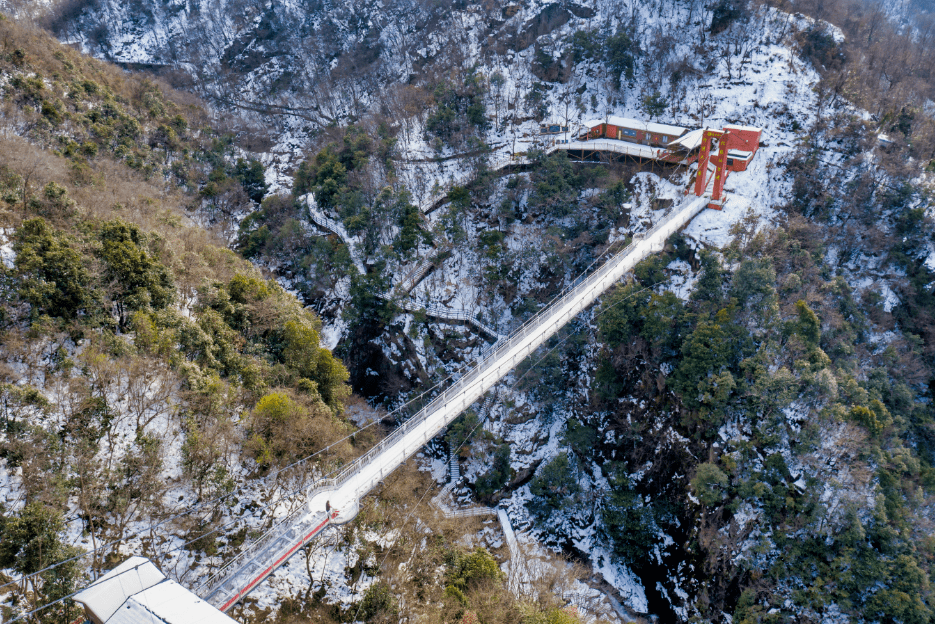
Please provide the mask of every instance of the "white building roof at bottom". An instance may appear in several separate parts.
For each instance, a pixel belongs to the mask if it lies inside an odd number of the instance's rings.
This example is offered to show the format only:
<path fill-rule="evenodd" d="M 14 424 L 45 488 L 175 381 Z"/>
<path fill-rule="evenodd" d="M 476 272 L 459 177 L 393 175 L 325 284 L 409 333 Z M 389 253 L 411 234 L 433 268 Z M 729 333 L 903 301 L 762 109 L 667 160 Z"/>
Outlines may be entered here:
<path fill-rule="evenodd" d="M 235 621 L 174 581 L 168 579 L 148 558 L 134 555 L 74 596 L 74 600 L 83 605 L 106 624 L 236 624 Z"/>
<path fill-rule="evenodd" d="M 167 580 L 128 598 L 124 604 L 107 620 L 105 624 L 144 624 L 148 622 L 155 624 L 236 624 L 236 621 L 173 581 Z"/>
<path fill-rule="evenodd" d="M 75 601 L 85 605 L 99 617 L 106 621 L 129 597 L 164 581 L 165 577 L 161 572 L 149 559 L 134 555 L 101 577 L 90 586 L 74 596 Z"/>

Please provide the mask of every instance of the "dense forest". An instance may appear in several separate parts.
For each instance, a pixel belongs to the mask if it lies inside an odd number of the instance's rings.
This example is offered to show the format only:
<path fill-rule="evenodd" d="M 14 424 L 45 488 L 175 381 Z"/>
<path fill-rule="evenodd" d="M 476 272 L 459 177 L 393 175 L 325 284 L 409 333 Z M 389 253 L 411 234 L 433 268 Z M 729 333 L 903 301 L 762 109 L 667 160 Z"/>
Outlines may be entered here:
<path fill-rule="evenodd" d="M 765 128 L 759 166 L 731 177 L 727 192 L 738 200 L 688 226 L 500 381 L 489 404 L 477 403 L 362 502 L 358 517 L 305 548 L 265 589 L 230 612 L 238 621 L 544 623 L 653 621 L 926 623 L 935 621 L 935 276 L 932 185 L 935 174 L 935 17 L 923 3 L 869 3 L 862 0 L 613 2 L 484 4 L 394 2 L 385 7 L 287 6 L 219 0 L 199 10 L 92 0 L 49 4 L 0 2 L 0 376 L 0 612 L 5 621 L 72 622 L 81 612 L 70 599 L 28 616 L 33 609 L 66 597 L 131 554 L 144 554 L 186 586 L 194 586 L 273 523 L 269 509 L 298 509 L 305 487 L 362 454 L 517 326 L 680 203 L 694 171 L 622 159 L 577 163 L 539 136 L 539 124 L 571 125 L 616 113 L 694 127 L 738 122 Z M 464 473 L 451 492 L 459 505 L 505 510 L 521 536 L 525 573 L 497 525 L 481 516 L 449 518 L 432 505 L 451 461 Z"/>

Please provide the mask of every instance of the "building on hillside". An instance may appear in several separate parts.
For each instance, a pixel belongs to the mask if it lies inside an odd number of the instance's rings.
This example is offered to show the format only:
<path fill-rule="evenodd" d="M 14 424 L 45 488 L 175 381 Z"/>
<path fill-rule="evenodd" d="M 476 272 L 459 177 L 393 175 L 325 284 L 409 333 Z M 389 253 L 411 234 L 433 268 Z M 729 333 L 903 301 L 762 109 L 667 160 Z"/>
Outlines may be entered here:
<path fill-rule="evenodd" d="M 760 128 L 736 125 L 727 125 L 721 130 L 707 128 L 703 129 L 698 156 L 694 190 L 695 196 L 710 197 L 709 208 L 720 209 L 725 203 L 724 192 L 725 184 L 730 171 L 745 171 L 747 166 L 759 149 L 762 132 Z"/>
<path fill-rule="evenodd" d="M 566 151 L 571 155 L 586 160 L 614 158 L 618 155 L 637 159 L 641 161 L 659 162 L 674 165 L 688 165 L 697 157 L 700 135 L 694 138 L 694 147 L 690 148 L 678 143 L 693 134 L 687 129 L 682 127 L 643 121 L 615 116 L 609 116 L 604 120 L 593 120 L 582 124 L 587 131 L 580 134 L 576 140 L 568 141 L 553 141 L 550 151 L 558 149 Z"/>
<path fill-rule="evenodd" d="M 134 555 L 74 596 L 75 601 L 83 606 L 85 611 L 85 622 L 91 624 L 237 624 L 234 620 L 177 583 L 167 578 L 149 559 Z"/>
<path fill-rule="evenodd" d="M 690 131 L 685 128 L 677 126 L 643 121 L 615 116 L 609 116 L 604 120 L 595 120 L 589 121 L 584 124 L 588 130 L 586 134 L 581 136 L 580 140 L 591 140 L 601 138 L 616 139 L 636 144 L 657 147 L 664 147 Z"/>
<path fill-rule="evenodd" d="M 762 133 L 762 129 L 754 127 L 728 124 L 722 128 L 727 134 L 726 138 L 728 145 L 726 165 L 730 171 L 745 171 L 749 163 L 759 148 Z"/>
<path fill-rule="evenodd" d="M 744 171 L 758 149 L 762 131 L 758 128 L 738 125 L 726 125 L 720 130 L 705 128 L 691 130 L 678 126 L 661 124 L 614 116 L 608 116 L 605 121 L 597 120 L 584 123 L 587 130 L 573 141 L 553 140 L 546 151 L 550 153 L 560 150 L 572 157 L 587 161 L 607 161 L 621 156 L 639 160 L 687 167 L 700 159 L 704 160 L 704 168 L 711 164 L 724 169 L 724 175 L 715 175 L 719 189 L 728 171 Z M 707 172 L 701 176 L 700 188 L 707 188 Z M 712 141 L 717 144 L 716 150 Z"/>

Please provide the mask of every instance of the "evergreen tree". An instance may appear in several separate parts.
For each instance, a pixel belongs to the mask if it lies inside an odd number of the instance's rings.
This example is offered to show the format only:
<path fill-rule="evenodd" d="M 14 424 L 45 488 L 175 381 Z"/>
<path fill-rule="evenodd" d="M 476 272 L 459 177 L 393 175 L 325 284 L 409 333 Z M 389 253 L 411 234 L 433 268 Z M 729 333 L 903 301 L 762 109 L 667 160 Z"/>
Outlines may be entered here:
<path fill-rule="evenodd" d="M 82 257 L 63 234 L 56 232 L 42 217 L 25 220 L 16 232 L 14 246 L 16 254 L 15 269 L 21 277 L 20 295 L 40 312 L 63 318 L 74 318 L 87 311 L 93 300 L 90 275 Z"/>
<path fill-rule="evenodd" d="M 262 202 L 268 191 L 269 187 L 265 180 L 265 172 L 262 164 L 258 160 L 252 159 L 246 160 L 242 159 L 238 159 L 234 168 L 234 175 L 240 182 L 250 199 L 258 204 Z"/>
<path fill-rule="evenodd" d="M 640 51 L 639 43 L 628 29 L 620 28 L 615 34 L 606 40 L 604 53 L 606 61 L 614 78 L 617 90 L 621 89 L 621 77 L 625 77 L 628 81 L 634 79 L 635 60 Z"/>

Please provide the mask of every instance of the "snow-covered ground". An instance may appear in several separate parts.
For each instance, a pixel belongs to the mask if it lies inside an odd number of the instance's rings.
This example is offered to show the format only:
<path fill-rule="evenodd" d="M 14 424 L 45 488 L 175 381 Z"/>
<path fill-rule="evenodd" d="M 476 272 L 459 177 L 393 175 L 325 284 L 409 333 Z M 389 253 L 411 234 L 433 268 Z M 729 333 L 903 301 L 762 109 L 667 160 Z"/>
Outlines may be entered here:
<path fill-rule="evenodd" d="M 615 115 L 646 119 L 643 82 L 652 82 L 671 103 L 661 120 L 691 128 L 743 124 L 763 128 L 762 146 L 746 172 L 730 174 L 726 187 L 728 199 L 721 211 L 704 210 L 682 232 L 692 246 L 719 250 L 729 245 L 739 227 L 756 229 L 776 226 L 777 207 L 786 202 L 792 184 L 784 168 L 816 116 L 815 73 L 788 45 L 790 29 L 809 27 L 799 18 L 771 10 L 755 15 L 749 28 L 752 45 L 746 57 L 712 52 L 713 66 L 675 86 L 642 73 L 619 93 L 597 61 L 582 61 L 570 84 L 546 84 L 544 94 L 549 119 L 576 128 L 586 119 Z M 482 286 L 479 255 L 467 244 L 454 250 L 450 257 L 415 288 L 413 299 L 472 314 L 482 312 L 502 334 L 518 323 L 509 304 Z M 511 409 L 497 409 L 488 429 L 511 444 L 513 469 L 522 471 L 563 453 L 562 431 L 572 410 L 551 409 L 548 422 L 525 393 L 514 388 L 504 395 L 512 402 Z M 396 174 L 418 203 L 453 185 L 469 182 L 477 155 L 461 158 L 447 148 L 440 151 L 427 140 L 421 117 L 410 119 L 397 145 Z M 303 556 L 295 557 L 252 595 L 260 608 L 274 608 L 283 597 L 326 586 L 328 600 L 345 603 L 358 598 L 370 579 L 353 588 L 342 587 L 344 569 L 355 564 L 353 549 L 336 546 L 328 551 L 329 535 L 309 558 L 310 576 Z M 153 64 L 165 63 L 169 42 L 205 22 L 187 8 L 176 12 L 156 10 L 151 25 L 139 23 L 122 3 L 108 0 L 103 9 L 115 27 L 108 54 L 119 61 Z M 609 551 L 596 541 L 597 527 L 537 527 L 526 506 L 530 488 L 524 485 L 502 503 L 533 549 L 542 548 L 531 541 L 548 531 L 572 537 L 577 547 L 591 554 L 592 568 L 617 590 L 628 608 L 643 614 L 648 610 L 646 589 L 627 567 L 613 562 Z M 273 193 L 291 187 L 291 170 L 304 156 L 312 134 L 329 118 L 347 120 L 353 107 L 347 99 L 333 98 L 326 103 L 319 92 L 315 110 L 310 105 L 299 114 L 276 117 L 273 147 L 260 155 Z M 482 16 L 471 7 L 448 16 L 465 30 L 464 54 L 480 75 L 502 74 L 504 100 L 522 101 L 538 81 L 530 70 L 537 54 L 535 45 L 493 56 L 484 53 L 480 39 Z M 684 171 L 664 179 L 652 173 L 640 173 L 631 182 L 630 229 L 612 234 L 619 238 L 644 231 L 664 215 L 652 209 L 658 199 L 682 200 L 692 171 Z M 518 298 L 540 290 L 535 270 L 552 253 L 537 226 L 513 223 L 504 246 L 523 261 Z M 491 128 L 483 139 L 493 148 L 490 160 L 504 159 L 542 146 L 552 138 L 539 136 L 539 121 L 528 119 Z M 225 514 L 242 517 L 252 531 L 287 512 L 285 506 L 273 512 L 247 503 L 274 500 L 285 488 L 256 481 Z M 685 7 L 627 3 L 627 11 L 636 18 L 643 47 L 651 52 L 653 35 L 669 25 L 688 22 Z M 596 13 L 590 21 L 574 17 L 536 42 L 559 58 L 571 34 L 591 23 L 616 24 L 620 2 L 600 1 L 587 5 Z M 209 27 L 228 41 L 260 24 L 262 13 L 235 14 L 226 0 L 215 0 L 201 11 L 224 16 Z M 239 86 L 245 101 L 257 100 L 270 82 L 289 71 L 277 55 L 276 61 L 246 74 Z M 171 483 L 178 481 L 180 442 L 168 413 L 153 423 L 153 430 L 166 432 L 163 441 L 173 458 L 164 471 Z M 688 263 L 677 261 L 667 267 L 673 275 L 671 287 L 682 299 L 689 296 L 695 277 Z M 432 31 L 413 51 L 422 60 L 443 53 L 451 41 Z M 407 76 L 414 65 L 409 53 L 387 53 L 388 75 Z M 550 3 L 538 0 L 524 4 L 508 22 L 522 25 L 534 19 Z M 869 282 L 854 281 L 855 289 L 876 288 L 882 292 L 884 309 L 890 310 L 897 300 L 887 282 L 868 277 Z M 16 475 L 0 466 L 0 493 L 13 506 L 17 505 Z M 413 38 L 401 25 L 385 28 L 380 37 L 400 51 Z M 338 319 L 324 328 L 321 338 L 328 347 L 336 346 L 347 325 Z M 192 504 L 193 492 L 171 488 L 166 498 L 176 511 Z M 672 57 L 692 55 L 698 32 L 689 29 L 689 35 L 676 43 Z M 416 340 L 417 356 L 423 367 L 436 363 L 425 344 Z M 77 522 L 70 523 L 72 542 L 87 548 L 90 544 Z M 171 554 L 177 571 L 195 563 L 185 550 Z M 5 237 L 0 242 L 0 260 L 10 266 L 12 249 Z M 169 534 L 162 549 L 167 552 L 182 545 L 184 537 Z M 198 578 L 211 561 L 203 560 L 183 577 Z M 445 207 L 426 216 L 430 226 L 441 223 Z M 127 555 L 143 547 L 140 537 L 125 545 Z M 583 487 L 609 488 L 592 475 Z M 506 422 L 520 411 L 531 416 L 522 423 Z M 260 40 L 249 44 L 257 53 L 270 52 Z M 476 476 L 485 467 L 478 461 L 465 472 Z M 470 241 L 486 226 L 471 222 Z M 148 527 L 147 520 L 131 523 L 131 533 Z M 361 425 L 372 416 L 355 413 L 353 420 Z M 295 15 L 298 3 L 288 2 L 283 11 Z M 346 280 L 336 298 L 348 300 Z M 364 108 L 378 92 L 362 94 Z M 849 432 L 829 432 L 830 441 Z M 411 314 L 399 318 L 409 329 Z M 737 522 L 757 521 L 740 514 Z M 362 259 L 354 257 L 358 270 L 363 271 Z M 840 31 L 829 27 L 831 35 L 841 37 Z M 935 267 L 935 248 L 928 261 Z M 314 123 L 301 115 L 319 116 Z M 636 404 L 634 418 L 644 408 Z M 490 93 L 487 107 L 495 107 Z"/>
<path fill-rule="evenodd" d="M 745 62 L 733 59 L 733 76 L 728 81 L 724 64 L 691 84 L 680 108 L 666 121 L 690 127 L 719 127 L 731 123 L 763 128 L 762 146 L 745 173 L 731 173 L 726 185 L 727 201 L 721 211 L 707 210 L 694 219 L 683 232 L 691 245 L 721 250 L 731 243 L 740 227 L 750 235 L 761 228 L 776 226 L 777 207 L 786 202 L 792 185 L 783 168 L 799 145 L 801 129 L 809 127 L 816 117 L 814 87 L 819 75 L 779 39 L 796 23 L 787 15 L 770 11 L 755 18 L 757 44 Z M 597 526 L 582 530 L 572 522 L 561 526 L 537 527 L 526 506 L 531 494 L 527 486 L 518 489 L 503 503 L 516 523 L 529 529 L 529 535 L 559 535 L 572 538 L 579 549 L 590 553 L 594 572 L 604 577 L 619 593 L 628 608 L 642 614 L 648 610 L 646 594 L 638 578 L 624 566 L 612 562 L 610 553 L 595 541 Z M 563 453 L 562 436 L 566 415 L 560 410 L 550 410 L 552 420 L 548 424 L 535 417 L 520 424 L 492 422 L 489 428 L 511 444 L 513 469 L 519 471 Z M 691 179 L 688 172 L 665 180 L 651 173 L 640 173 L 631 183 L 633 191 L 630 208 L 632 234 L 661 217 L 652 210 L 655 199 L 681 199 Z M 599 102 L 614 102 L 600 109 L 574 110 L 569 126 L 598 114 L 646 118 L 639 97 L 629 93 L 621 102 L 602 80 L 585 79 L 585 91 Z M 439 268 L 423 286 L 425 297 L 437 296 L 443 301 L 454 294 L 456 285 L 478 278 L 469 271 L 477 262 L 466 263 L 460 256 Z M 488 143 L 505 142 L 492 159 L 525 152 L 542 144 L 536 121 L 526 121 L 503 132 L 491 131 Z M 695 277 L 686 262 L 675 262 L 668 269 L 674 274 L 672 286 L 683 299 L 689 295 Z M 481 70 L 489 74 L 499 69 L 508 81 L 504 90 L 523 91 L 523 72 L 506 64 L 486 66 Z M 440 185 L 466 179 L 468 165 L 460 173 L 449 160 L 445 174 L 424 167 L 422 179 L 433 179 Z M 556 122 L 566 123 L 561 114 L 568 95 L 557 88 L 547 92 L 550 109 Z M 514 226 L 506 245 L 535 250 L 534 238 L 522 239 L 523 225 Z M 416 139 L 402 146 L 413 157 L 427 153 L 428 146 Z M 528 66 L 533 53 L 529 49 L 510 56 L 509 63 Z M 646 9 L 635 8 L 648 30 L 659 21 Z M 459 307 L 470 306 L 477 298 L 470 290 L 467 295 L 451 299 Z M 508 393 L 516 411 L 525 403 L 523 392 Z M 533 292 L 539 285 L 533 279 L 519 283 L 520 292 Z M 569 22 L 565 30 L 550 35 L 559 40 L 577 27 Z M 534 4 L 522 9 L 528 18 L 540 6 Z M 607 484 L 585 482 L 582 487 L 607 488 Z M 465 468 L 468 474 L 482 472 L 483 466 Z M 500 304 L 497 308 L 506 310 L 501 322 L 509 321 L 507 306 Z M 672 539 L 662 535 L 662 544 Z"/>

